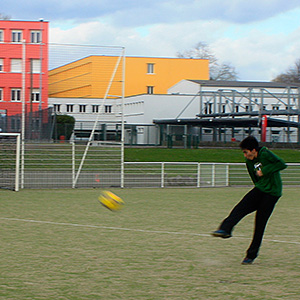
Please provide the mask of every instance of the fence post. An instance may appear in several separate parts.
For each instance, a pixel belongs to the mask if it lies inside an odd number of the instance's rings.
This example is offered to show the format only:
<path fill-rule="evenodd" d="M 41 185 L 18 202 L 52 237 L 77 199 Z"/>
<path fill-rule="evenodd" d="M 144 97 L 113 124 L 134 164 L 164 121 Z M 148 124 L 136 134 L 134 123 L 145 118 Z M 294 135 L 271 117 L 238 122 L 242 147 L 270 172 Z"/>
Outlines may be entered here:
<path fill-rule="evenodd" d="M 71 142 L 72 148 L 72 188 L 75 188 L 75 142 Z"/>
<path fill-rule="evenodd" d="M 122 139 L 124 139 L 122 136 L 121 149 L 121 183 L 120 181 L 121 188 L 124 188 L 125 176 L 125 172 L 124 157 L 124 140 Z"/>
<path fill-rule="evenodd" d="M 164 174 L 165 164 L 163 161 L 161 164 L 161 188 L 164 188 Z"/>
<path fill-rule="evenodd" d="M 229 186 L 229 163 L 227 163 L 226 166 L 226 186 Z"/>
<path fill-rule="evenodd" d="M 197 188 L 200 188 L 200 179 L 201 171 L 200 167 L 201 163 L 198 163 L 197 168 Z"/>
<path fill-rule="evenodd" d="M 215 185 L 215 163 L 213 163 L 212 166 L 212 187 L 216 186 Z"/>
<path fill-rule="evenodd" d="M 21 141 L 20 134 L 17 134 L 16 139 L 16 164 L 15 166 L 16 170 L 15 179 L 15 191 L 19 191 L 19 187 L 20 169 L 20 148 L 21 144 L 20 139 Z"/>

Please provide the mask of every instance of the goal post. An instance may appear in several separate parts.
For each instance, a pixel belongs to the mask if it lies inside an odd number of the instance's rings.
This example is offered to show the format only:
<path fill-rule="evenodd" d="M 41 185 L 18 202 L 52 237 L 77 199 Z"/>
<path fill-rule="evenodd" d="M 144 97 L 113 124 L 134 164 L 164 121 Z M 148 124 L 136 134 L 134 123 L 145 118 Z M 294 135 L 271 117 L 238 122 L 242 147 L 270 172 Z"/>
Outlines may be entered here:
<path fill-rule="evenodd" d="M 77 185 L 78 181 L 83 169 L 89 150 L 95 140 L 95 133 L 98 126 L 107 122 L 106 118 L 105 113 L 103 113 L 105 104 L 108 99 L 114 99 L 115 106 L 119 111 L 115 113 L 119 115 L 118 119 L 115 120 L 116 124 L 121 122 L 121 142 L 116 142 L 108 141 L 106 144 L 104 140 L 103 142 L 98 144 L 98 148 L 106 148 L 108 144 L 111 144 L 118 148 L 121 144 L 120 179 L 120 186 L 123 187 L 124 185 L 124 168 L 123 164 L 124 160 L 124 103 L 125 81 L 125 47 L 115 47 L 115 50 L 113 47 L 109 50 L 112 51 L 113 49 L 114 54 L 112 62 L 107 72 L 105 81 L 104 78 L 102 83 L 105 88 L 105 92 L 102 99 L 99 99 L 99 105 L 98 112 L 92 127 L 83 153 L 77 170 L 73 176 L 73 181 L 72 185 L 74 189 Z M 100 76 L 101 72 L 97 75 Z"/>
<path fill-rule="evenodd" d="M 10 189 L 15 191 L 19 191 L 20 173 L 20 148 L 21 142 L 20 133 L 0 133 L 0 188 Z"/>

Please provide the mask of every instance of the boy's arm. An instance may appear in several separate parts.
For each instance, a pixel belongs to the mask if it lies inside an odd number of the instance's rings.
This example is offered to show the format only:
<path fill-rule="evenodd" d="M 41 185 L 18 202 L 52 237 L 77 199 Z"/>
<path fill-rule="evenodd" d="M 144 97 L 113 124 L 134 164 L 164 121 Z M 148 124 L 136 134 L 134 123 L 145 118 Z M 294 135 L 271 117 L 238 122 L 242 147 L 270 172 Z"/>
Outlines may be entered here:
<path fill-rule="evenodd" d="M 261 170 L 264 177 L 274 173 L 275 172 L 285 169 L 287 166 L 283 160 L 279 157 L 270 151 L 267 151 L 266 155 L 265 153 L 265 158 L 269 163 L 265 165 L 265 164 L 263 165 Z"/>
<path fill-rule="evenodd" d="M 253 183 L 256 183 L 258 181 L 258 177 L 256 175 L 252 166 L 246 161 L 246 166 L 249 174 Z"/>

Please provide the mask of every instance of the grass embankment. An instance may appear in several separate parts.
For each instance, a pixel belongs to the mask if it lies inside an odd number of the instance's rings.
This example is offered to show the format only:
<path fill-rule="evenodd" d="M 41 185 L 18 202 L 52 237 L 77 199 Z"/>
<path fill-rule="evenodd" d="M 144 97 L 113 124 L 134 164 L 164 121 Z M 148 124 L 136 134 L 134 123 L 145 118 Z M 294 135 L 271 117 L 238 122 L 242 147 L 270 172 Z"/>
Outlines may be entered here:
<path fill-rule="evenodd" d="M 237 163 L 244 162 L 244 158 L 242 153 L 240 149 L 222 148 L 211 148 L 189 149 L 176 149 L 154 148 L 125 148 L 125 161 L 142 162 L 153 162 L 157 161 L 174 162 L 219 162 L 224 163 L 228 162 L 233 163 Z M 285 162 L 290 163 L 300 163 L 300 151 L 293 149 L 271 149 L 274 153 L 282 158 Z"/>

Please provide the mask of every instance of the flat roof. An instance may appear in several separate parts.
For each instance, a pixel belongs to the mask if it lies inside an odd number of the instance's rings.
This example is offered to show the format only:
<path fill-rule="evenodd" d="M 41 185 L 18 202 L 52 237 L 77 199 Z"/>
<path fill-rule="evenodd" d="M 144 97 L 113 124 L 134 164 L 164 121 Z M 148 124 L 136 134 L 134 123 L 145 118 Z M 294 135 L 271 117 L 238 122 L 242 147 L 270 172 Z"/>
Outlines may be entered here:
<path fill-rule="evenodd" d="M 212 127 L 227 127 L 225 126 L 232 127 L 259 127 L 260 121 L 261 120 L 257 117 L 253 118 L 214 118 L 200 119 L 196 118 L 178 119 L 161 119 L 153 120 L 153 123 L 157 124 L 180 125 L 190 125 L 195 126 Z M 267 118 L 267 127 L 300 127 L 300 123 L 296 122 L 279 119 L 271 118 Z"/>
<path fill-rule="evenodd" d="M 293 83 L 275 82 L 245 81 L 224 81 L 204 80 L 200 80 L 186 79 L 189 81 L 193 82 L 202 86 L 217 87 L 227 87 L 225 88 L 234 87 L 244 87 L 271 88 L 289 88 L 287 87 L 294 88 L 300 88 L 300 83 Z"/>

